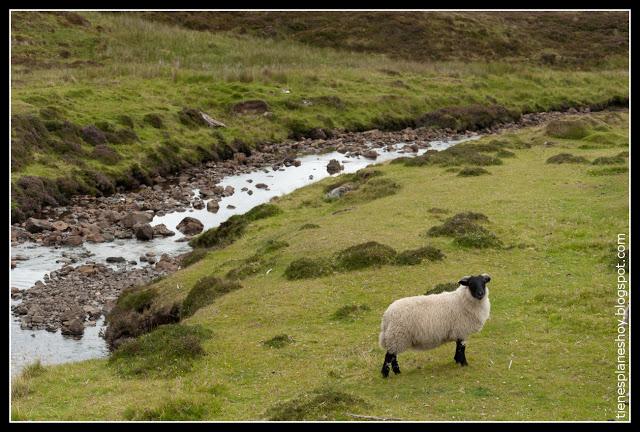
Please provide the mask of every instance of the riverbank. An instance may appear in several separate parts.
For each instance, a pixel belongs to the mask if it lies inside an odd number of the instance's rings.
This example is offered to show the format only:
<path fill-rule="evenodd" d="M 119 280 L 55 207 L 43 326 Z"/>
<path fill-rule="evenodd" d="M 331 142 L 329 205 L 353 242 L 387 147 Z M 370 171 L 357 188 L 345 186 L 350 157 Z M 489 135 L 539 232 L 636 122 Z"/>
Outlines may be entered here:
<path fill-rule="evenodd" d="M 37 214 L 48 204 L 63 206 L 76 194 L 106 195 L 156 184 L 152 179 L 211 161 L 228 159 L 293 138 L 325 139 L 343 131 L 394 130 L 420 126 L 449 127 L 461 133 L 525 113 L 607 105 L 612 101 L 625 105 L 628 94 L 628 70 L 625 58 L 615 53 L 624 49 L 625 38 L 616 34 L 622 48 L 605 50 L 599 44 L 589 51 L 596 64 L 581 69 L 561 63 L 545 64 L 524 52 L 516 59 L 469 62 L 465 53 L 445 62 L 422 62 L 395 59 L 379 53 L 361 53 L 309 46 L 289 40 L 275 40 L 236 34 L 200 32 L 145 20 L 133 14 L 83 13 L 21 13 L 12 13 L 12 119 L 12 221 L 22 221 Z M 548 28 L 539 23 L 532 31 L 545 39 Z M 558 27 L 575 29 L 578 24 L 562 15 L 571 25 Z M 590 13 L 575 18 L 591 24 Z M 566 45 L 575 45 L 573 38 L 566 38 Z M 471 20 L 464 27 L 481 25 Z M 569 47 L 558 52 L 577 52 Z"/>
<path fill-rule="evenodd" d="M 628 115 L 624 112 L 606 112 L 563 117 L 557 122 L 489 136 L 464 146 L 495 158 L 500 151 L 502 162 L 482 166 L 490 174 L 468 177 L 458 175 L 467 162 L 428 163 L 429 156 L 408 167 L 402 162 L 377 166 L 379 184 L 395 185 L 378 198 L 366 187 L 336 200 L 325 200 L 326 189 L 337 180 L 325 180 L 273 201 L 282 212 L 250 224 L 243 236 L 225 248 L 207 251 L 201 260 L 143 289 L 156 291 L 151 307 L 182 303 L 200 281 L 209 277 L 227 277 L 270 246 L 261 258 L 267 265 L 239 279 L 240 286 L 182 319 L 179 329 L 201 326 L 212 333 L 200 342 L 202 350 L 182 372 L 144 370 L 153 357 L 146 350 L 126 360 L 140 372 L 134 374 L 119 361 L 97 360 L 48 368 L 28 380 L 26 392 L 12 400 L 12 419 L 325 419 L 352 420 L 348 413 L 415 420 L 500 419 L 573 420 L 608 420 L 615 410 L 614 382 L 603 371 L 615 352 L 607 348 L 607 338 L 616 325 L 603 292 L 614 273 L 610 263 L 617 233 L 628 230 L 628 162 L 623 154 L 628 148 Z M 492 275 L 492 317 L 484 331 L 470 339 L 467 351 L 470 368 L 455 368 L 447 346 L 425 353 L 405 353 L 401 359 L 403 374 L 383 382 L 378 373 L 383 356 L 375 341 L 381 312 L 394 298 L 424 293 L 438 284 L 486 271 Z M 374 240 L 400 252 L 429 245 L 442 251 L 444 259 L 399 267 L 389 264 L 354 271 L 334 270 L 330 275 L 303 279 L 288 279 L 285 270 L 299 257 L 330 262 L 340 250 Z M 485 214 L 484 228 L 499 238 L 501 246 L 475 250 L 449 237 L 428 237 L 427 231 L 455 214 L 470 211 Z M 563 153 L 573 154 L 580 163 L 549 164 L 548 159 Z M 566 363 L 566 350 L 572 352 L 572 365 Z M 153 344 L 153 332 L 145 343 Z M 482 407 L 470 412 L 468 405 Z"/>

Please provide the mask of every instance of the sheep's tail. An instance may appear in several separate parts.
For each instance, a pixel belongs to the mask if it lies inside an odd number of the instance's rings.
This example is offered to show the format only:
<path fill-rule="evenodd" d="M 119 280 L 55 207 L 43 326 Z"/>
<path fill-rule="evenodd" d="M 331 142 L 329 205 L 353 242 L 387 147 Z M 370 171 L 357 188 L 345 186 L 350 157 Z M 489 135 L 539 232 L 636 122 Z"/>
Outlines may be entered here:
<path fill-rule="evenodd" d="M 387 348 L 385 339 L 385 335 L 387 327 L 387 323 L 384 317 L 381 323 L 381 331 L 379 335 L 379 343 L 380 347 L 386 350 Z"/>

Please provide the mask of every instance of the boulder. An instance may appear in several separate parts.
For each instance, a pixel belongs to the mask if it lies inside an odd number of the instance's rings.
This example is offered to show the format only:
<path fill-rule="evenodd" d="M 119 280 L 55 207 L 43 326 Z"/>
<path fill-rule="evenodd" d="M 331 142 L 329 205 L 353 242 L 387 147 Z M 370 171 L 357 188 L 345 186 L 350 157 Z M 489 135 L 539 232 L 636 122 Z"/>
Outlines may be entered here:
<path fill-rule="evenodd" d="M 152 240 L 154 233 L 154 229 L 147 223 L 143 224 L 138 224 L 133 227 L 135 237 L 139 240 L 145 241 Z"/>
<path fill-rule="evenodd" d="M 265 101 L 259 100 L 250 100 L 246 101 L 240 102 L 232 106 L 232 111 L 237 114 L 262 114 L 268 111 L 268 105 Z"/>
<path fill-rule="evenodd" d="M 336 199 L 341 197 L 348 192 L 355 189 L 354 185 L 350 183 L 346 183 L 346 184 L 340 186 L 333 189 L 329 192 L 326 194 L 326 198 L 332 199 Z"/>
<path fill-rule="evenodd" d="M 84 332 L 84 325 L 82 321 L 77 318 L 71 319 L 73 320 L 63 322 L 61 328 L 61 333 L 64 335 L 78 336 L 82 336 Z"/>
<path fill-rule="evenodd" d="M 120 256 L 116 257 L 107 257 L 106 260 L 107 263 L 117 263 L 126 262 L 126 259 L 123 257 Z"/>
<path fill-rule="evenodd" d="M 49 231 L 53 229 L 52 224 L 46 220 L 39 219 L 33 218 L 28 218 L 25 224 L 25 228 L 28 232 L 33 233 L 38 233 L 44 231 Z"/>
<path fill-rule="evenodd" d="M 332 175 L 339 172 L 344 169 L 344 166 L 339 163 L 339 161 L 335 159 L 331 159 L 327 166 L 326 167 L 328 173 Z"/>
<path fill-rule="evenodd" d="M 71 235 L 66 238 L 62 239 L 62 244 L 63 244 L 67 246 L 80 246 L 82 243 L 82 239 L 83 238 L 78 235 Z"/>
<path fill-rule="evenodd" d="M 261 189 L 268 189 L 268 185 L 263 183 L 257 183 L 255 186 L 256 188 Z"/>
<path fill-rule="evenodd" d="M 51 224 L 54 230 L 59 231 L 64 231 L 68 229 L 69 229 L 69 225 L 66 222 L 62 221 L 56 221 Z"/>
<path fill-rule="evenodd" d="M 222 196 L 227 197 L 231 196 L 235 193 L 235 189 L 231 186 L 227 186 L 223 189 Z"/>
<path fill-rule="evenodd" d="M 375 160 L 380 155 L 374 150 L 368 150 L 362 153 L 362 155 L 366 158 Z"/>
<path fill-rule="evenodd" d="M 119 221 L 121 225 L 126 228 L 133 228 L 134 225 L 141 224 L 145 224 L 150 222 L 154 218 L 146 212 L 133 212 L 128 214 Z"/>
<path fill-rule="evenodd" d="M 165 224 L 160 224 L 153 227 L 153 232 L 154 236 L 159 236 L 166 237 L 175 235 L 175 232 L 172 231 L 167 228 Z"/>
<path fill-rule="evenodd" d="M 186 235 L 193 235 L 202 232 L 203 228 L 203 224 L 197 219 L 190 217 L 185 217 L 176 227 L 180 232 Z"/>

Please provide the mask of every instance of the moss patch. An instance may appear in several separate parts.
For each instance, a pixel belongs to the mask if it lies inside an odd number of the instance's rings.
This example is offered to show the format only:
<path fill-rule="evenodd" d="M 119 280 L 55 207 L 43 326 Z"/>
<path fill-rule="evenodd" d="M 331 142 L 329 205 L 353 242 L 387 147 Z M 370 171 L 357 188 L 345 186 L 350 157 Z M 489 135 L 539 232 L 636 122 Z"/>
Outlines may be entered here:
<path fill-rule="evenodd" d="M 369 305 L 363 304 L 358 305 L 356 304 L 343 306 L 334 312 L 331 317 L 335 320 L 353 320 L 355 319 L 365 312 L 369 311 L 370 309 Z"/>
<path fill-rule="evenodd" d="M 423 259 L 427 259 L 430 261 L 439 261 L 445 258 L 445 255 L 438 249 L 434 247 L 430 246 L 427 246 L 416 249 L 404 251 L 398 254 L 395 259 L 395 264 L 402 265 L 416 265 L 421 263 Z"/>
<path fill-rule="evenodd" d="M 551 157 L 546 160 L 546 163 L 551 164 L 562 164 L 566 163 L 579 164 L 585 164 L 590 162 L 586 158 L 581 156 L 577 156 L 567 153 L 561 153 Z"/>
<path fill-rule="evenodd" d="M 459 171 L 457 175 L 461 177 L 472 177 L 491 174 L 487 170 L 481 167 L 464 167 L 463 169 Z"/>
<path fill-rule="evenodd" d="M 285 334 L 281 334 L 263 342 L 263 345 L 270 348 L 275 348 L 277 349 L 282 348 L 296 341 L 290 336 Z"/>

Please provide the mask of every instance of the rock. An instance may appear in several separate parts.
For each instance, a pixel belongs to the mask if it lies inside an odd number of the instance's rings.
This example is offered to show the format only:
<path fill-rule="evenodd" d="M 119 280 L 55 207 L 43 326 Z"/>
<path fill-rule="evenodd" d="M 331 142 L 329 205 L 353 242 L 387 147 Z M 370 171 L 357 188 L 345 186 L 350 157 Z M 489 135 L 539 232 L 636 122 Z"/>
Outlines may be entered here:
<path fill-rule="evenodd" d="M 178 270 L 178 265 L 171 261 L 166 259 L 161 259 L 155 264 L 155 268 L 160 271 L 173 272 Z"/>
<path fill-rule="evenodd" d="M 153 240 L 154 230 L 148 223 L 143 224 L 138 224 L 133 227 L 135 237 L 139 240 L 144 241 Z"/>
<path fill-rule="evenodd" d="M 121 225 L 126 228 L 133 228 L 134 225 L 150 223 L 153 218 L 152 216 L 145 212 L 133 212 L 128 214 L 119 221 Z"/>
<path fill-rule="evenodd" d="M 232 111 L 237 114 L 262 114 L 268 111 L 268 105 L 265 101 L 259 100 L 250 100 L 237 103 L 232 106 Z"/>
<path fill-rule="evenodd" d="M 24 261 L 29 260 L 29 257 L 19 254 L 18 254 L 14 256 L 13 255 L 12 260 L 20 261 Z"/>
<path fill-rule="evenodd" d="M 256 188 L 261 189 L 268 189 L 268 185 L 263 183 L 257 183 L 255 186 Z"/>
<path fill-rule="evenodd" d="M 344 166 L 340 164 L 338 160 L 334 159 L 333 159 L 327 164 L 326 168 L 328 173 L 332 175 L 339 172 L 344 169 Z"/>
<path fill-rule="evenodd" d="M 228 209 L 235 209 L 236 207 L 230 204 L 225 207 Z"/>
<path fill-rule="evenodd" d="M 107 263 L 117 263 L 126 262 L 126 260 L 124 257 L 118 256 L 120 257 L 107 257 L 106 260 Z"/>
<path fill-rule="evenodd" d="M 355 189 L 354 185 L 350 183 L 346 183 L 346 184 L 340 186 L 333 189 L 329 192 L 326 195 L 327 198 L 332 199 L 336 199 L 341 197 L 348 192 Z"/>
<path fill-rule="evenodd" d="M 64 231 L 68 229 L 69 229 L 69 225 L 66 222 L 62 221 L 56 221 L 51 224 L 54 230 L 59 231 Z"/>
<path fill-rule="evenodd" d="M 62 244 L 69 246 L 78 246 L 82 245 L 83 241 L 82 237 L 78 235 L 70 235 L 62 240 Z"/>
<path fill-rule="evenodd" d="M 222 194 L 224 197 L 228 197 L 233 195 L 235 193 L 235 189 L 231 186 L 226 186 L 223 191 Z"/>
<path fill-rule="evenodd" d="M 195 199 L 192 203 L 193 208 L 196 209 L 203 209 L 204 207 L 204 202 L 200 199 Z"/>
<path fill-rule="evenodd" d="M 78 266 L 75 270 L 76 272 L 87 275 L 91 274 L 96 273 L 99 271 L 94 264 L 86 264 L 84 265 Z"/>
<path fill-rule="evenodd" d="M 219 204 L 217 201 L 213 200 L 212 200 L 207 203 L 207 211 L 214 213 L 217 213 L 219 210 Z"/>
<path fill-rule="evenodd" d="M 253 193 L 253 191 L 252 190 L 248 190 L 247 193 L 248 195 L 252 195 Z"/>
<path fill-rule="evenodd" d="M 14 299 L 18 299 L 22 298 L 22 294 L 21 290 L 15 287 L 11 287 L 11 298 Z"/>
<path fill-rule="evenodd" d="M 294 167 L 298 167 L 302 165 L 300 164 L 303 163 L 299 160 L 297 159 L 292 162 L 292 163 Z"/>
<path fill-rule="evenodd" d="M 193 235 L 202 232 L 203 228 L 203 224 L 197 219 L 190 217 L 185 217 L 176 227 L 180 232 L 186 235 Z"/>
<path fill-rule="evenodd" d="M 75 318 L 70 321 L 63 323 L 61 327 L 61 333 L 64 335 L 81 336 L 84 332 L 84 324 L 79 318 Z"/>
<path fill-rule="evenodd" d="M 106 240 L 102 234 L 96 233 L 91 233 L 85 237 L 85 240 L 95 243 L 100 243 L 105 241 Z"/>
<path fill-rule="evenodd" d="M 245 164 L 247 161 L 247 157 L 244 153 L 240 152 L 236 152 L 238 153 L 234 153 L 233 158 L 234 161 L 241 164 Z"/>
<path fill-rule="evenodd" d="M 327 136 L 323 129 L 319 128 L 314 128 L 316 129 L 311 130 L 308 136 L 312 139 L 316 140 L 320 139 L 324 140 L 327 139 Z"/>
<path fill-rule="evenodd" d="M 155 236 L 159 236 L 166 237 L 175 235 L 175 232 L 172 231 L 167 228 L 165 224 L 160 224 L 153 227 L 153 235 Z"/>
<path fill-rule="evenodd" d="M 379 155 L 375 150 L 368 150 L 361 154 L 366 158 L 371 159 L 372 159 L 376 160 Z"/>
<path fill-rule="evenodd" d="M 53 229 L 53 227 L 51 223 L 45 220 L 38 219 L 34 218 L 28 218 L 25 224 L 25 228 L 28 232 L 33 233 L 38 233 L 44 231 L 49 231 Z"/>

